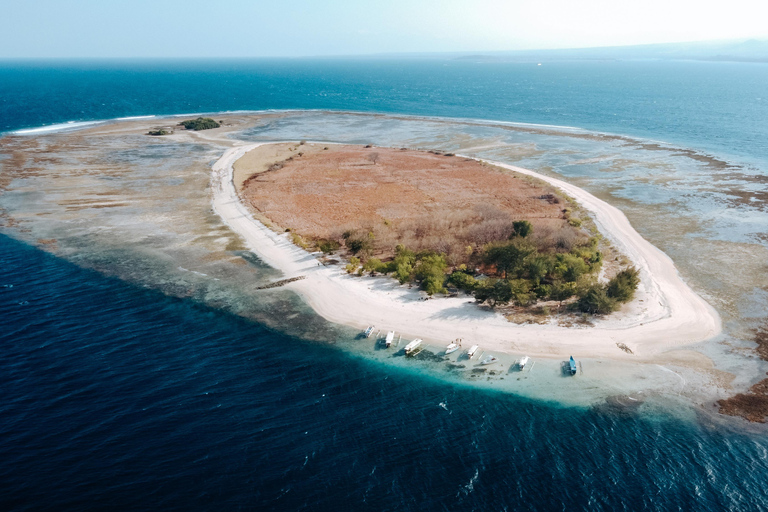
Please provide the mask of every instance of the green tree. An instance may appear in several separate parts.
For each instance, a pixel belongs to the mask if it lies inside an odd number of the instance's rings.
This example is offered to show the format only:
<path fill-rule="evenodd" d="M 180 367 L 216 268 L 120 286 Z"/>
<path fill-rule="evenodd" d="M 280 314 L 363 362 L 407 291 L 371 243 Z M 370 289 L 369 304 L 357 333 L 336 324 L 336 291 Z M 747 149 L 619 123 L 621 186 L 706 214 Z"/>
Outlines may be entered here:
<path fill-rule="evenodd" d="M 503 278 L 507 278 L 509 274 L 516 274 L 523 264 L 526 258 L 536 251 L 534 247 L 520 240 L 511 240 L 513 241 L 498 243 L 496 242 L 485 245 L 485 262 L 496 266 L 497 271 L 501 273 Z"/>
<path fill-rule="evenodd" d="M 453 285 L 460 289 L 468 291 L 472 291 L 478 286 L 478 281 L 471 275 L 465 272 L 459 270 L 455 270 L 448 278 L 448 282 Z"/>
<path fill-rule="evenodd" d="M 596 285 L 588 288 L 580 298 L 577 304 L 580 311 L 593 314 L 606 314 L 617 310 L 617 304 L 616 300 L 608 296 L 604 288 L 600 286 Z"/>
<path fill-rule="evenodd" d="M 558 311 L 562 306 L 563 301 L 570 299 L 574 294 L 574 289 L 572 283 L 566 283 L 558 282 L 553 285 L 549 296 L 551 300 L 555 300 L 558 301 Z"/>
<path fill-rule="evenodd" d="M 376 272 L 380 272 L 385 273 L 387 265 L 383 263 L 377 258 L 369 258 L 363 266 L 363 270 L 370 272 L 371 276 L 375 276 Z"/>
<path fill-rule="evenodd" d="M 640 281 L 639 276 L 639 272 L 636 268 L 632 267 L 620 272 L 612 279 L 609 282 L 606 288 L 607 295 L 619 302 L 628 302 L 633 298 Z"/>
<path fill-rule="evenodd" d="M 406 263 L 400 263 L 396 265 L 394 273 L 394 277 L 397 278 L 400 283 L 403 284 L 412 280 L 413 276 L 413 268 L 410 264 Z"/>
<path fill-rule="evenodd" d="M 573 282 L 577 281 L 579 277 L 589 271 L 589 267 L 584 260 L 584 259 L 576 255 L 568 253 L 570 254 L 558 254 L 556 257 L 556 263 L 554 267 L 554 272 L 556 276 L 561 278 L 568 282 Z"/>
<path fill-rule="evenodd" d="M 505 281 L 511 293 L 512 299 L 517 306 L 527 306 L 536 301 L 534 294 L 530 293 L 530 284 L 529 280 L 519 279 Z"/>
<path fill-rule="evenodd" d="M 445 289 L 444 285 L 446 277 L 445 272 L 447 265 L 444 255 L 434 253 L 425 256 L 419 260 L 413 272 L 417 280 L 421 281 L 421 287 L 430 295 L 437 293 L 445 293 Z"/>
<path fill-rule="evenodd" d="M 513 221 L 513 236 L 517 236 L 523 238 L 527 237 L 533 230 L 533 226 L 529 221 L 525 220 L 519 221 Z"/>
<path fill-rule="evenodd" d="M 334 240 L 330 240 L 322 239 L 317 242 L 318 248 L 324 253 L 331 253 L 339 249 L 340 245 L 338 241 Z"/>
<path fill-rule="evenodd" d="M 526 265 L 526 270 L 529 278 L 532 282 L 534 286 L 538 286 L 545 277 L 552 271 L 553 267 L 551 259 L 545 255 L 536 255 L 528 259 Z"/>

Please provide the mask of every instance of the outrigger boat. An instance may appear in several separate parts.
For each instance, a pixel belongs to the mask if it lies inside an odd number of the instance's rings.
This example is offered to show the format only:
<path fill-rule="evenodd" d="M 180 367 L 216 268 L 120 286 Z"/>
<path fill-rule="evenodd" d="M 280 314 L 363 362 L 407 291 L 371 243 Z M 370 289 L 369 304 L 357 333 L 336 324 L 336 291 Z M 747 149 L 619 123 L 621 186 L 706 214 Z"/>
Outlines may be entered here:
<path fill-rule="evenodd" d="M 577 372 L 576 364 L 574 359 L 571 355 L 570 357 L 569 366 L 569 371 L 571 375 L 575 375 Z"/>
<path fill-rule="evenodd" d="M 470 359 L 474 356 L 478 349 L 479 348 L 478 345 L 474 345 L 469 349 L 467 350 L 466 354 L 468 359 Z"/>
<path fill-rule="evenodd" d="M 421 344 L 423 340 L 421 339 L 414 339 L 413 341 L 408 344 L 405 348 L 405 354 L 408 355 L 412 355 Z"/>
<path fill-rule="evenodd" d="M 529 361 L 529 357 L 528 356 L 524 356 L 518 363 L 519 370 L 522 371 Z"/>
<path fill-rule="evenodd" d="M 489 355 L 482 359 L 480 362 L 481 365 L 488 365 L 497 362 L 498 360 L 495 356 Z"/>
<path fill-rule="evenodd" d="M 375 326 L 370 326 L 364 331 L 364 335 L 366 338 L 370 338 L 375 328 Z"/>
<path fill-rule="evenodd" d="M 395 331 L 389 331 L 385 339 L 384 344 L 386 348 L 390 347 L 394 339 L 395 333 Z"/>
<path fill-rule="evenodd" d="M 445 355 L 451 354 L 452 353 L 456 351 L 460 348 L 459 344 L 455 342 L 451 342 L 453 343 L 448 344 L 445 351 Z"/>

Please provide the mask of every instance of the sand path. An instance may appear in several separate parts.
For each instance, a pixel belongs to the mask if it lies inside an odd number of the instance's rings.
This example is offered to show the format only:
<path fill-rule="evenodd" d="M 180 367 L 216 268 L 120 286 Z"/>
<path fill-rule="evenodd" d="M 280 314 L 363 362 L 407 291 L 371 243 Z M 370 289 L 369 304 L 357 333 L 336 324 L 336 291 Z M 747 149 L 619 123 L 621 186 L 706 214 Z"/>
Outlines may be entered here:
<path fill-rule="evenodd" d="M 581 189 L 558 179 L 547 177 L 528 170 L 495 162 L 489 163 L 544 180 L 564 191 L 592 213 L 600 231 L 622 252 L 629 257 L 640 271 L 641 282 L 636 299 L 621 312 L 597 321 L 594 326 L 520 325 L 509 323 L 500 315 L 477 307 L 471 297 L 424 299 L 424 293 L 399 285 L 394 279 L 350 276 L 339 266 L 325 267 L 313 255 L 294 245 L 286 235 L 275 233 L 253 218 L 238 196 L 232 179 L 234 162 L 260 143 L 230 148 L 213 166 L 212 183 L 212 206 L 226 224 L 243 237 L 248 247 L 267 264 L 282 271 L 288 277 L 304 275 L 306 279 L 289 284 L 318 314 L 332 322 L 359 328 L 374 325 L 384 331 L 395 330 L 406 339 L 421 337 L 430 345 L 443 346 L 455 338 L 463 338 L 465 347 L 475 343 L 488 350 L 544 357 L 563 358 L 569 355 L 598 358 L 652 360 L 663 352 L 713 337 L 721 331 L 720 315 L 683 281 L 670 258 L 639 235 L 622 212 Z M 627 344 L 636 355 L 627 354 L 616 347 L 617 342 Z"/>

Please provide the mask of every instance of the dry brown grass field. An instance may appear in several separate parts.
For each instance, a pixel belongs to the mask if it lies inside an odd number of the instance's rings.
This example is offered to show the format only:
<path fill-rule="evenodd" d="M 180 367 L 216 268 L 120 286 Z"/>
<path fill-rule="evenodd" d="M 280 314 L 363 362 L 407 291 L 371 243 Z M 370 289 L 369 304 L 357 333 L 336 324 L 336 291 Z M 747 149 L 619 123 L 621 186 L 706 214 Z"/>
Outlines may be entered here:
<path fill-rule="evenodd" d="M 540 250 L 567 251 L 590 236 L 586 229 L 572 225 L 578 223 L 570 212 L 578 207 L 544 182 L 468 158 L 425 151 L 344 145 L 300 144 L 281 144 L 258 147 L 235 164 L 235 179 L 243 199 L 279 230 L 289 229 L 308 240 L 342 240 L 345 233 L 368 237 L 372 242 L 371 256 L 386 259 L 392 256 L 396 245 L 400 243 L 413 250 L 433 250 L 447 254 L 453 265 L 465 261 L 469 254 L 491 241 L 505 240 L 512 234 L 512 221 L 527 220 L 534 226 L 532 238 Z"/>

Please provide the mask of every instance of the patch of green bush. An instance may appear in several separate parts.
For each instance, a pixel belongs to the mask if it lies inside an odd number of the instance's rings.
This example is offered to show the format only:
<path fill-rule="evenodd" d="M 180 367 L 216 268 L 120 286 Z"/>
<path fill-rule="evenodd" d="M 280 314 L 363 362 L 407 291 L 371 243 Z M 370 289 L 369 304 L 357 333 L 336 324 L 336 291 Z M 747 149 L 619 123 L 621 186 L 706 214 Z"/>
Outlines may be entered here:
<path fill-rule="evenodd" d="M 616 300 L 608 295 L 604 287 L 596 285 L 590 287 L 582 294 L 576 305 L 580 311 L 593 314 L 606 314 L 614 311 L 618 308 L 618 304 Z"/>
<path fill-rule="evenodd" d="M 527 237 L 533 230 L 533 226 L 529 221 L 525 220 L 519 221 L 513 221 L 513 232 L 512 236 L 515 236 L 523 238 Z"/>
<path fill-rule="evenodd" d="M 338 241 L 332 240 L 328 240 L 325 239 L 317 241 L 317 247 L 324 253 L 328 254 L 333 252 L 339 249 L 341 245 Z"/>
<path fill-rule="evenodd" d="M 432 253 L 423 255 L 420 259 L 417 256 L 418 262 L 413 271 L 415 278 L 420 282 L 421 288 L 431 295 L 435 293 L 446 293 L 445 285 L 446 277 L 445 272 L 448 265 L 445 259 L 445 255 Z"/>
<path fill-rule="evenodd" d="M 452 272 L 448 278 L 448 283 L 462 290 L 473 292 L 478 286 L 478 282 L 475 277 L 464 271 L 458 270 Z"/>
<path fill-rule="evenodd" d="M 639 271 L 633 266 L 618 273 L 614 278 L 610 280 L 606 288 L 606 294 L 612 298 L 619 302 L 627 302 L 632 299 L 639 283 Z"/>
<path fill-rule="evenodd" d="M 192 130 L 197 131 L 211 129 L 220 127 L 220 124 L 213 119 L 209 118 L 198 117 L 197 119 L 182 121 L 180 124 L 184 126 L 188 130 Z"/>

